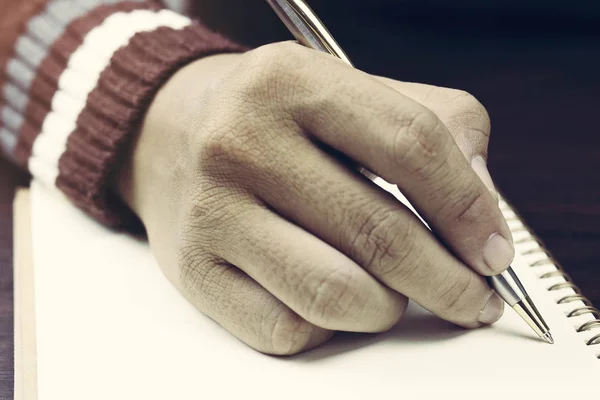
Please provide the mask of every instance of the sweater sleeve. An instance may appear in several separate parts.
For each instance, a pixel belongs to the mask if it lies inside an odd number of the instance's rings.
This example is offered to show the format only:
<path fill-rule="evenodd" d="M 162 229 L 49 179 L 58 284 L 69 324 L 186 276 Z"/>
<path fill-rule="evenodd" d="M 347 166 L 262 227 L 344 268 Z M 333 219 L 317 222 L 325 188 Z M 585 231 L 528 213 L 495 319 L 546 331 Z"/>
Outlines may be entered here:
<path fill-rule="evenodd" d="M 136 218 L 120 201 L 110 187 L 110 179 L 123 152 L 136 132 L 153 97 L 160 87 L 175 71 L 191 61 L 211 54 L 242 51 L 242 47 L 209 30 L 200 23 L 161 7 L 154 2 L 142 0 L 7 0 L 0 16 L 0 29 L 3 37 L 0 42 L 0 150 L 3 155 L 31 173 L 34 178 L 66 195 L 73 203 L 104 224 L 115 227 L 132 224 Z"/>

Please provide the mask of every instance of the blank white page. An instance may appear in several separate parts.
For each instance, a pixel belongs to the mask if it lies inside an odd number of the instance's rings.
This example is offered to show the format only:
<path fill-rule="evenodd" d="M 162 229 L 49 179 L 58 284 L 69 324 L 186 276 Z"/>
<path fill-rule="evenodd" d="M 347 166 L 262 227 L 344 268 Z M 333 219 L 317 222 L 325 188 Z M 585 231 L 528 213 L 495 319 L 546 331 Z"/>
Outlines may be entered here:
<path fill-rule="evenodd" d="M 267 356 L 252 350 L 192 307 L 163 276 L 146 243 L 104 228 L 78 211 L 65 200 L 34 181 L 32 188 L 32 203 L 38 362 L 39 400 L 174 399 L 402 399 L 505 399 L 509 396 L 540 399 L 595 398 L 593 388 L 600 375 L 600 363 L 595 354 L 600 346 L 586 346 L 584 341 L 599 331 L 577 334 L 573 328 L 591 316 L 566 319 L 565 310 L 554 303 L 563 292 L 548 292 L 546 287 L 553 282 L 538 280 L 538 274 L 556 267 L 546 266 L 538 271 L 528 266 L 535 255 L 516 257 L 514 267 L 551 328 L 556 344 L 551 346 L 539 340 L 511 309 L 492 327 L 471 331 L 463 330 L 439 319 L 412 303 L 406 316 L 394 329 L 384 334 L 340 334 L 329 343 L 315 350 L 294 357 L 282 358 Z"/>

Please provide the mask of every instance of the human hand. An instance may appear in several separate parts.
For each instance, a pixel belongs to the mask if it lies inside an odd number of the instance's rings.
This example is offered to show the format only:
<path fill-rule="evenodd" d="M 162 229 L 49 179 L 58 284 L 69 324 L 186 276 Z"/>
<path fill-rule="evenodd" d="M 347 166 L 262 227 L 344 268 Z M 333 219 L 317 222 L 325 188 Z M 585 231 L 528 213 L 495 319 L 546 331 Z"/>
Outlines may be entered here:
<path fill-rule="evenodd" d="M 502 315 L 503 301 L 491 291 L 482 276 L 502 272 L 512 259 L 511 235 L 493 195 L 471 167 L 471 159 L 486 156 L 489 124 L 484 108 L 471 96 L 459 91 L 376 78 L 349 67 L 334 58 L 288 42 L 266 46 L 243 55 L 219 55 L 196 61 L 176 73 L 154 99 L 131 157 L 118 175 L 119 193 L 144 222 L 153 252 L 166 275 L 191 303 L 245 343 L 264 353 L 292 354 L 323 344 L 336 331 L 381 332 L 399 322 L 410 298 L 442 318 L 470 329 L 494 322 Z M 351 168 L 352 159 L 398 187 L 423 216 L 444 245 L 402 204 Z M 491 188 L 483 160 L 475 168 Z"/>

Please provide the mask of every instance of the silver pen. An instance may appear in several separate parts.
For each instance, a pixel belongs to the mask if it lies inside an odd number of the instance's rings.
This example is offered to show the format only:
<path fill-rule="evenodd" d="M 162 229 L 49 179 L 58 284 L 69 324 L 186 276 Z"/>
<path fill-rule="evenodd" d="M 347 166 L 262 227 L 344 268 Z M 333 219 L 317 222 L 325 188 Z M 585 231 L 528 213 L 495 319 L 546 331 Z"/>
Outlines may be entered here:
<path fill-rule="evenodd" d="M 344 61 L 349 65 L 353 66 L 351 61 L 335 40 L 321 21 L 306 3 L 302 0 L 266 0 L 297 40 L 303 45 L 312 49 L 328 53 Z M 555 343 L 547 325 L 516 275 L 510 266 L 506 271 L 497 276 L 487 277 L 488 283 L 503 299 L 511 307 L 521 316 L 540 338 L 551 344 Z M 374 174 L 362 167 L 360 172 L 372 180 L 376 178 Z"/>

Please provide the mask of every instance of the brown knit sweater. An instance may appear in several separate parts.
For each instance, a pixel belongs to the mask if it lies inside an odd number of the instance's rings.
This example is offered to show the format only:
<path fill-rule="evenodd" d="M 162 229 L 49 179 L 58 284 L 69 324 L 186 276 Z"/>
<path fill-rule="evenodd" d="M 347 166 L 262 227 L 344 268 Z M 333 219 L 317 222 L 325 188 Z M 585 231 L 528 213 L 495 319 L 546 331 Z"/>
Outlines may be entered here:
<path fill-rule="evenodd" d="M 145 112 L 158 88 L 178 69 L 191 61 L 207 55 L 222 52 L 240 51 L 241 47 L 211 31 L 200 23 L 159 6 L 154 1 L 138 0 L 3 0 L 0 18 L 0 153 L 28 171 L 43 184 L 59 189 L 76 205 L 103 223 L 113 226 L 125 225 L 132 217 L 107 185 L 122 152 L 139 126 Z"/>

